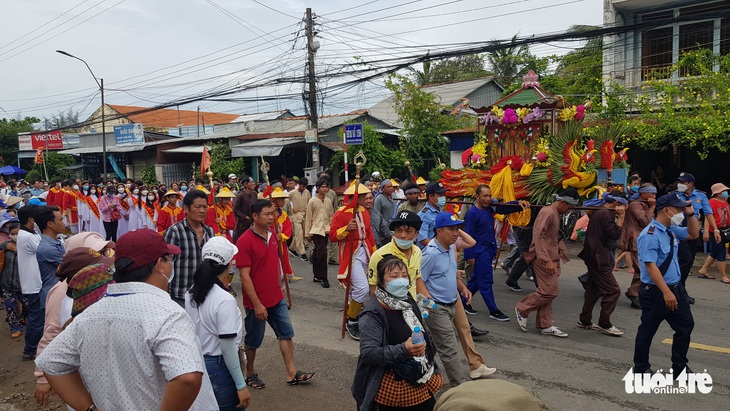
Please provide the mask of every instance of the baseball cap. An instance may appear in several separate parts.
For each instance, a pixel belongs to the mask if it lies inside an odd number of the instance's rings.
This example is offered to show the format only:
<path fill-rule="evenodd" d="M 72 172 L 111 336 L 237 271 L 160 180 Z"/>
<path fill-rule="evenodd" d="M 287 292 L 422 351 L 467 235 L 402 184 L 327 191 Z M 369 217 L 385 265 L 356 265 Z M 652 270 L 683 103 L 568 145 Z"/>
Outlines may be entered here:
<path fill-rule="evenodd" d="M 6 223 L 13 222 L 19 222 L 19 219 L 16 217 L 14 217 L 10 214 L 6 213 L 0 215 L 0 228 L 2 228 Z"/>
<path fill-rule="evenodd" d="M 117 245 L 112 241 L 106 241 L 99 233 L 93 232 L 81 232 L 70 237 L 63 243 L 67 253 L 76 248 L 81 247 L 87 247 L 99 252 L 108 248 L 114 249 Z"/>
<path fill-rule="evenodd" d="M 238 248 L 226 238 L 221 236 L 217 236 L 212 238 L 206 242 L 202 248 L 202 258 L 203 260 L 207 259 L 212 261 L 219 265 L 225 265 L 229 263 L 238 252 Z"/>
<path fill-rule="evenodd" d="M 237 179 L 238 177 L 237 178 L 236 174 L 232 173 L 228 175 L 228 179 Z"/>
<path fill-rule="evenodd" d="M 64 257 L 56 272 L 56 276 L 62 279 L 67 278 L 72 278 L 80 270 L 90 265 L 102 263 L 113 266 L 114 262 L 113 258 L 104 256 L 94 249 L 90 247 L 82 246 L 78 246 L 69 251 Z"/>
<path fill-rule="evenodd" d="M 442 183 L 438 182 L 433 182 L 429 184 L 428 184 L 425 190 L 426 195 L 427 194 L 443 194 L 447 191 L 444 187 Z"/>
<path fill-rule="evenodd" d="M 695 178 L 691 173 L 685 172 L 681 172 L 677 178 L 676 181 L 683 182 L 695 182 Z"/>
<path fill-rule="evenodd" d="M 434 228 L 435 229 L 452 226 L 463 225 L 464 221 L 459 219 L 453 214 L 449 212 L 441 212 L 436 216 Z"/>
<path fill-rule="evenodd" d="M 158 259 L 168 254 L 178 255 L 181 254 L 181 250 L 178 246 L 167 244 L 162 236 L 156 231 L 149 229 L 139 229 L 125 234 L 118 239 L 116 246 L 116 260 L 123 258 L 131 259 L 134 262 L 128 266 L 123 268 L 131 270 L 137 269 L 148 265 L 154 262 Z"/>
<path fill-rule="evenodd" d="M 681 199 L 676 193 L 671 193 L 659 197 L 656 201 L 655 206 L 656 212 L 667 207 L 677 207 L 682 208 L 689 207 L 690 203 Z"/>
<path fill-rule="evenodd" d="M 411 211 L 407 210 L 402 210 L 404 211 L 397 212 L 394 218 L 390 221 L 389 228 L 392 232 L 396 226 L 406 225 L 414 227 L 416 230 L 420 230 L 422 223 L 421 218 L 415 213 Z"/>

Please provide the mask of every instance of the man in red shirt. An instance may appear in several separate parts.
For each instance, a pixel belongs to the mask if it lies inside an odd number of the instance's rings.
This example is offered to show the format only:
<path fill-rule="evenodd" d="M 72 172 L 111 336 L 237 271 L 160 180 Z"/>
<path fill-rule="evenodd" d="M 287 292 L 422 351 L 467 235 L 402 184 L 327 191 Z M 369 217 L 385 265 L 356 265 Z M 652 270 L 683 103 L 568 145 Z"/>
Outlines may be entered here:
<path fill-rule="evenodd" d="M 256 352 L 263 340 L 267 321 L 275 332 L 285 365 L 287 385 L 296 385 L 311 379 L 315 373 L 299 371 L 294 365 L 293 342 L 294 332 L 281 284 L 282 274 L 277 245 L 280 240 L 272 231 L 275 218 L 275 211 L 269 199 L 262 199 L 251 202 L 250 209 L 253 222 L 249 230 L 244 231 L 236 241 L 239 252 L 236 257 L 236 265 L 239 270 L 243 292 L 243 303 L 246 314 L 244 322 L 246 333 L 244 341 L 244 348 L 248 360 L 246 364 L 246 384 L 253 389 L 265 388 L 265 384 L 258 376 L 254 367 Z"/>

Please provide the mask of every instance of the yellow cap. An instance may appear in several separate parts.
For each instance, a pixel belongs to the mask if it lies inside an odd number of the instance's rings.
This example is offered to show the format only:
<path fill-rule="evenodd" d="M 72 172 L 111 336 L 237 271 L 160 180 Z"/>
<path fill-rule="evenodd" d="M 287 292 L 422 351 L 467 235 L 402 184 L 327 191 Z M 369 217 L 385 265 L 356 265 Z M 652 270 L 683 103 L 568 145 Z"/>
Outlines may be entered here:
<path fill-rule="evenodd" d="M 289 196 L 286 192 L 285 193 L 281 187 L 276 187 L 273 191 L 271 195 L 271 197 L 275 199 L 278 198 L 289 198 Z"/>
<path fill-rule="evenodd" d="M 216 196 L 216 198 L 234 198 L 236 197 L 228 188 L 224 187 L 222 187 L 219 192 Z"/>
<path fill-rule="evenodd" d="M 371 189 L 370 191 L 365 185 L 359 183 L 358 188 L 358 194 L 366 194 L 371 193 Z M 351 195 L 355 194 L 355 185 L 353 181 L 344 193 L 346 195 Z"/>

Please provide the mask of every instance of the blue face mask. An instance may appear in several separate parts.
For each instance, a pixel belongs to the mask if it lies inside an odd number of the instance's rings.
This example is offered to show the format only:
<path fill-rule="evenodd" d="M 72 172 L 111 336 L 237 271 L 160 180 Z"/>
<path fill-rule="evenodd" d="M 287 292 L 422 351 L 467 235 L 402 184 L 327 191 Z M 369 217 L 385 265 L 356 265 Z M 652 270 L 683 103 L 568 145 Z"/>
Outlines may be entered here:
<path fill-rule="evenodd" d="M 84 185 L 86 186 L 83 186 L 84 191 L 85 190 L 89 190 L 89 186 L 88 185 Z"/>
<path fill-rule="evenodd" d="M 406 278 L 398 278 L 393 280 L 392 280 L 386 284 L 386 291 L 390 294 L 397 298 L 403 298 L 407 296 L 409 285 L 409 280 Z"/>
<path fill-rule="evenodd" d="M 398 238 L 394 238 L 397 246 L 401 249 L 406 250 L 411 248 L 413 244 L 413 240 L 405 240 Z"/>
<path fill-rule="evenodd" d="M 444 195 L 443 197 L 439 197 L 437 201 L 437 205 L 441 208 L 445 206 L 446 202 L 446 198 Z"/>
<path fill-rule="evenodd" d="M 630 190 L 633 192 L 638 192 L 640 187 L 638 186 L 630 186 Z"/>
<path fill-rule="evenodd" d="M 728 193 L 727 191 L 723 191 L 721 195 L 723 199 L 727 199 L 729 194 Z"/>

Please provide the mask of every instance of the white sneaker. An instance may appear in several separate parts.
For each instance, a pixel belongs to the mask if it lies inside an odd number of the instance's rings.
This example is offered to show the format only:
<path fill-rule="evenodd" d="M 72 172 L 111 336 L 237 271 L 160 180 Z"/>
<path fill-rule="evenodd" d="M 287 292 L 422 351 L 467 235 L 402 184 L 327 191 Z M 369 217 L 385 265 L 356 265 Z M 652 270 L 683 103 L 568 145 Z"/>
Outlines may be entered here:
<path fill-rule="evenodd" d="M 488 376 L 496 372 L 498 370 L 495 368 L 491 368 L 486 366 L 485 364 L 481 364 L 476 370 L 470 371 L 470 375 L 469 373 L 471 379 L 477 379 Z"/>
<path fill-rule="evenodd" d="M 618 337 L 623 336 L 624 332 L 614 326 L 611 327 L 607 329 L 599 327 L 601 332 L 605 334 Z"/>
<path fill-rule="evenodd" d="M 519 326 L 522 330 L 523 331 L 527 332 L 528 331 L 527 326 L 527 319 L 521 316 L 518 309 L 515 306 L 515 311 L 517 322 Z"/>
<path fill-rule="evenodd" d="M 556 327 L 555 326 L 551 326 L 551 327 L 541 330 L 541 334 L 546 335 L 548 335 L 563 338 L 567 338 L 568 334 L 560 330 Z"/>

